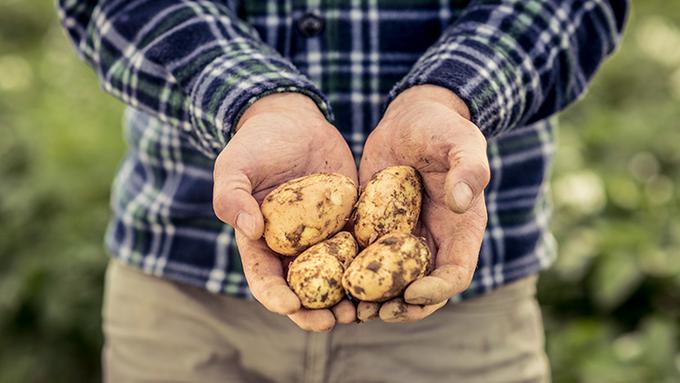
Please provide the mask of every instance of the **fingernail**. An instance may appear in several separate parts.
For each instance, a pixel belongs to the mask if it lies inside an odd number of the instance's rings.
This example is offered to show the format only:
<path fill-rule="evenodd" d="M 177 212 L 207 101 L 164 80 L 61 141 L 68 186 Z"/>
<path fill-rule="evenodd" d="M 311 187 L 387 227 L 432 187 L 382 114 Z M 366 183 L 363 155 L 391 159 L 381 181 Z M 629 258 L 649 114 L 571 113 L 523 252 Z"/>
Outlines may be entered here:
<path fill-rule="evenodd" d="M 237 229 L 250 238 L 254 235 L 255 229 L 255 221 L 253 217 L 249 214 L 245 213 L 240 213 L 237 218 L 236 223 Z"/>
<path fill-rule="evenodd" d="M 453 193 L 454 201 L 460 208 L 467 209 L 471 203 L 473 198 L 473 193 L 470 187 L 467 183 L 463 182 L 459 182 L 454 186 Z"/>

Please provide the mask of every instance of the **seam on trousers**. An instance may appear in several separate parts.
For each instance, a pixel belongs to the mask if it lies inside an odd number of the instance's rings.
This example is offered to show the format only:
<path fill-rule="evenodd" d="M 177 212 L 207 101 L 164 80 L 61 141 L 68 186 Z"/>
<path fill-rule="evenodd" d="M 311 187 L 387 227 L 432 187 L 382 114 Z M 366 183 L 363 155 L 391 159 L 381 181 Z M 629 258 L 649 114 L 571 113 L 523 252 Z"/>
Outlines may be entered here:
<path fill-rule="evenodd" d="M 307 333 L 305 336 L 305 362 L 303 374 L 303 383 L 317 383 L 326 382 L 329 359 L 330 341 L 330 333 Z"/>

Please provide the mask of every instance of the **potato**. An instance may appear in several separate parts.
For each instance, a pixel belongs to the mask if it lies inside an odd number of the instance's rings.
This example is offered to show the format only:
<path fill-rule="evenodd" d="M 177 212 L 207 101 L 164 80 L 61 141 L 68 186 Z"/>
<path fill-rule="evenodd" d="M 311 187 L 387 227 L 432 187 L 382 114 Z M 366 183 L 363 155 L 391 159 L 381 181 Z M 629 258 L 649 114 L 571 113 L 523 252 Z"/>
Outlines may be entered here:
<path fill-rule="evenodd" d="M 421 239 L 409 233 L 390 233 L 380 238 L 361 252 L 352 262 L 344 273 L 342 280 L 343 287 L 354 297 L 363 301 L 374 302 L 382 302 L 402 294 L 405 289 L 411 282 L 424 276 L 429 272 L 431 264 L 431 257 L 429 249 Z"/>
<path fill-rule="evenodd" d="M 290 256 L 298 254 L 307 248 L 326 239 L 340 230 L 346 223 L 350 216 L 357 199 L 358 192 L 355 183 L 349 178 L 340 174 L 319 173 L 289 181 L 281 185 L 268 194 L 262 203 L 261 208 L 265 221 L 265 228 L 264 235 L 267 245 L 274 251 L 280 254 Z"/>
<path fill-rule="evenodd" d="M 351 263 L 356 256 L 358 251 L 358 246 L 356 241 L 352 234 L 346 231 L 343 231 L 338 233 L 330 239 L 323 242 L 328 253 L 336 257 L 343 265 L 343 269 L 346 269 Z"/>
<path fill-rule="evenodd" d="M 329 308 L 340 302 L 345 293 L 341 283 L 342 278 L 345 268 L 356 255 L 358 248 L 354 239 L 349 232 L 340 232 L 333 237 L 309 248 L 297 257 L 289 266 L 287 278 L 289 285 L 298 296 L 303 306 L 310 309 Z"/>
<path fill-rule="evenodd" d="M 409 166 L 394 166 L 383 169 L 375 174 L 365 187 L 358 201 L 354 218 L 354 231 L 356 239 L 362 247 L 368 246 L 378 238 L 388 233 L 396 232 L 411 233 L 415 227 L 420 213 L 422 198 L 422 186 L 420 177 L 416 170 Z"/>

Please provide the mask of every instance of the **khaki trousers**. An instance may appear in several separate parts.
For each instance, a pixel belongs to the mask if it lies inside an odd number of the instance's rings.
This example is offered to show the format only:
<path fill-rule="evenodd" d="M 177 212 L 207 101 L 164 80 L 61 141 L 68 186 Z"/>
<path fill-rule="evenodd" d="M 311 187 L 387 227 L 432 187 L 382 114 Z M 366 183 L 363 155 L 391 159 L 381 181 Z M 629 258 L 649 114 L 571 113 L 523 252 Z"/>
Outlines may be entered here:
<path fill-rule="evenodd" d="M 377 320 L 362 324 L 340 325 L 327 334 L 309 333 L 300 330 L 285 317 L 268 312 L 259 303 L 209 293 L 203 290 L 145 275 L 136 270 L 112 261 L 107 270 L 103 317 L 106 342 L 103 353 L 104 381 L 109 383 L 158 382 L 291 382 L 299 383 L 355 382 L 549 382 L 549 371 L 545 354 L 542 322 L 535 295 L 535 277 L 525 279 L 478 298 L 456 304 L 449 304 L 427 319 L 411 324 L 387 324 Z"/>

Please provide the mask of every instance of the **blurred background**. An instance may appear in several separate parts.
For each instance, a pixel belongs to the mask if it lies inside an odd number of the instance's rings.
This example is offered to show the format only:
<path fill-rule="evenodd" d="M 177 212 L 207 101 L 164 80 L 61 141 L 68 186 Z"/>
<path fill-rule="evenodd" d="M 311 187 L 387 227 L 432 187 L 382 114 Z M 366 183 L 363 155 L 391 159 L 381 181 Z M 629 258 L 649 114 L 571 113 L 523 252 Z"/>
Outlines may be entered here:
<path fill-rule="evenodd" d="M 555 266 L 542 277 L 538 292 L 545 316 L 548 348 L 555 382 L 680 382 L 680 1 L 642 0 L 636 2 L 621 49 L 599 74 L 587 96 L 560 117 L 559 152 L 553 173 L 554 229 L 560 245 L 560 257 Z M 124 150 L 120 125 L 122 104 L 100 91 L 93 72 L 77 59 L 57 23 L 53 4 L 43 0 L 0 0 L 0 382 L 87 382 L 99 380 L 100 314 L 103 271 L 107 260 L 101 240 L 107 220 L 109 185 Z"/>

